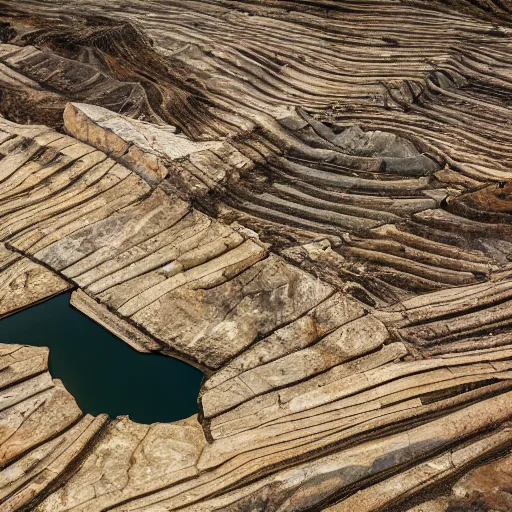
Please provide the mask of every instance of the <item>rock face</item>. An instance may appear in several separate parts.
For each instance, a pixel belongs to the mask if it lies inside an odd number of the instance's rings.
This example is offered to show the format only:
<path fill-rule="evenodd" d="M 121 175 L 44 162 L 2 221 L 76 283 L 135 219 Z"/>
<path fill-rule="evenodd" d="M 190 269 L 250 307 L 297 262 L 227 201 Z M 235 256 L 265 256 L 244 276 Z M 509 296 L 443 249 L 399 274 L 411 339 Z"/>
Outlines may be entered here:
<path fill-rule="evenodd" d="M 8 250 L 4 245 L 0 243 L 0 260 L 1 276 L 0 299 L 0 318 L 34 304 L 69 289 L 70 286 L 64 279 L 42 266 L 17 253 Z"/>
<path fill-rule="evenodd" d="M 172 424 L 141 425 L 128 419 L 84 416 L 62 385 L 47 374 L 47 350 L 15 345 L 0 345 L 0 510 L 37 512 L 162 511 L 292 512 L 510 510 L 510 448 L 512 444 L 512 133 L 510 129 L 512 6 L 509 2 L 376 0 L 368 2 L 207 1 L 39 1 L 0 1 L 0 163 L 0 318 L 73 287 L 72 304 L 137 350 L 178 357 L 202 369 L 206 375 L 199 398 L 200 415 Z"/>
<path fill-rule="evenodd" d="M 85 63 L 75 61 L 56 54 L 48 49 L 41 50 L 31 45 L 22 47 L 12 44 L 2 44 L 0 51 L 0 83 L 3 89 L 1 94 L 2 102 L 0 113 L 5 114 L 14 120 L 26 123 L 42 122 L 57 127 L 62 127 L 62 112 L 69 98 L 78 101 L 91 99 L 115 111 L 150 119 L 152 115 L 152 110 L 148 103 L 144 89 L 138 84 L 121 82 Z M 28 112 L 26 106 L 27 102 L 35 107 Z M 153 114 L 154 120 L 158 118 Z"/>
<path fill-rule="evenodd" d="M 512 473 L 512 458 L 510 454 L 498 460 L 481 466 L 469 472 L 453 484 L 451 493 L 435 500 L 427 501 L 410 509 L 410 512 L 423 512 L 451 510 L 491 510 L 502 511 L 511 510 L 512 502 L 510 494 L 510 477 Z"/>

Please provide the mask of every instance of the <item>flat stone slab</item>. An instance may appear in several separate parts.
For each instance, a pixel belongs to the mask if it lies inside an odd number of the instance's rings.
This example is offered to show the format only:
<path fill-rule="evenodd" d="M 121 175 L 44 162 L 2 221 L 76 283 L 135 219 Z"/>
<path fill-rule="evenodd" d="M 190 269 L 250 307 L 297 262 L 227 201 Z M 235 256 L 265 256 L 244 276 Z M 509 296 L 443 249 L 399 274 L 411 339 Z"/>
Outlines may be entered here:
<path fill-rule="evenodd" d="M 13 314 L 23 309 L 69 289 L 71 284 L 43 266 L 6 248 L 3 244 L 0 244 L 0 318 Z"/>

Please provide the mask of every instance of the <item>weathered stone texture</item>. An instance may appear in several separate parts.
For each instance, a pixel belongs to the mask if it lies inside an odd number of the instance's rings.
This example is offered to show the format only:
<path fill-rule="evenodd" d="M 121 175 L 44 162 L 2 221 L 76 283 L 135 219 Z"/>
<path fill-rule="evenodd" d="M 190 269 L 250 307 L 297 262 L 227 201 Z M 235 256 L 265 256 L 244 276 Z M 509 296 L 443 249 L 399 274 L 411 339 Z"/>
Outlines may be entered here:
<path fill-rule="evenodd" d="M 47 349 L 0 345 L 0 509 L 4 511 L 72 512 L 126 511 L 165 512 L 406 511 L 511 510 L 509 492 L 512 403 L 512 139 L 510 110 L 512 7 L 509 1 L 250 1 L 82 1 L 0 1 L 0 196 L 0 318 L 75 286 L 71 303 L 139 351 L 178 357 L 201 368 L 207 374 L 199 397 L 200 415 L 172 424 L 138 425 L 126 417 L 84 416 L 70 395 L 47 372 Z"/>

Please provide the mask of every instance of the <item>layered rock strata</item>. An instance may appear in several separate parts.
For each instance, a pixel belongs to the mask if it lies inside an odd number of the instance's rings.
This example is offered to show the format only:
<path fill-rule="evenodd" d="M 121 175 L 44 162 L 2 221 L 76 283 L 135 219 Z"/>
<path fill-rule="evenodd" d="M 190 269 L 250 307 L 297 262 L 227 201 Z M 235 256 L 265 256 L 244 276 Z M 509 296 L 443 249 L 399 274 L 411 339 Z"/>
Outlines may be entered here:
<path fill-rule="evenodd" d="M 8 511 L 65 512 L 132 511 L 387 511 L 510 510 L 508 490 L 512 408 L 512 240 L 510 167 L 511 7 L 507 2 L 301 2 L 158 2 L 20 2 L 0 2 L 0 85 L 0 275 L 0 318 L 73 287 L 73 305 L 141 352 L 156 352 L 188 361 L 205 372 L 199 415 L 173 424 L 140 425 L 128 419 L 84 416 L 62 385 L 47 374 L 47 350 L 15 345 L 0 346 L 0 509 Z"/>

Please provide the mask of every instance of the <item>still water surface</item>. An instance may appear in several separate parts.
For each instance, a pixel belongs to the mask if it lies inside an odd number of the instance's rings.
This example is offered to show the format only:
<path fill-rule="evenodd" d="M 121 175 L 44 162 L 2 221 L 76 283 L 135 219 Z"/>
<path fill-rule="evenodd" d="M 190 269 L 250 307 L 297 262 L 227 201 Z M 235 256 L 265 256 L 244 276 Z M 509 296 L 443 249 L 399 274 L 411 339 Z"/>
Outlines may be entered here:
<path fill-rule="evenodd" d="M 62 380 L 68 391 L 73 395 L 84 412 L 92 414 L 106 413 L 113 417 L 128 414 L 132 420 L 143 423 L 168 422 L 186 418 L 198 412 L 197 398 L 203 375 L 200 371 L 181 361 L 167 357 L 149 354 L 140 354 L 106 330 L 69 305 L 70 295 L 64 294 L 11 316 L 0 320 L 0 343 L 14 343 L 50 347 L 49 367 L 53 377 Z"/>

